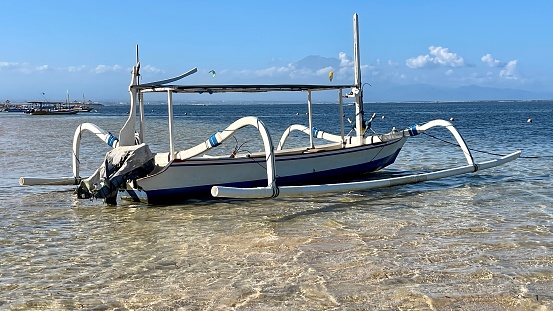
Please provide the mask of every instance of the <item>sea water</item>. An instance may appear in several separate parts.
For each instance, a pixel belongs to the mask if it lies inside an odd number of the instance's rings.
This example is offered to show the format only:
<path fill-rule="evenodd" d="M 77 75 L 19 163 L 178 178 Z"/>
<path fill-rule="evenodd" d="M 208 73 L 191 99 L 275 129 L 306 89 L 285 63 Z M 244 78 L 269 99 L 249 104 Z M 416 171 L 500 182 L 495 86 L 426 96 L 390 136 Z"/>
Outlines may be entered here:
<path fill-rule="evenodd" d="M 522 149 L 522 158 L 505 165 L 481 172 L 412 185 L 328 195 L 260 200 L 191 201 L 172 206 L 151 206 L 121 201 L 118 206 L 105 206 L 102 201 L 77 200 L 72 187 L 27 187 L 18 185 L 18 178 L 72 176 L 72 137 L 79 124 L 89 121 L 116 135 L 128 116 L 128 105 L 111 104 L 94 108 L 94 112 L 65 116 L 38 116 L 0 112 L 0 310 L 360 310 L 371 309 L 412 310 L 549 310 L 553 309 L 553 196 L 552 192 L 553 150 L 553 102 L 467 102 L 461 103 L 366 103 L 367 116 L 377 112 L 371 128 L 379 134 L 436 119 L 451 120 L 463 136 L 478 163 Z M 260 116 L 276 142 L 286 127 L 294 123 L 307 125 L 306 103 L 233 102 L 184 102 L 175 106 L 175 144 L 177 150 L 197 145 L 241 116 Z M 436 128 L 408 140 L 396 162 L 375 177 L 454 167 L 467 163 L 448 130 Z M 167 106 L 153 103 L 146 106 L 146 140 L 156 152 L 168 151 Z M 109 147 L 87 131 L 82 136 L 80 163 L 82 176 L 89 176 L 100 164 Z M 216 154 L 262 151 L 259 134 L 253 129 L 246 129 L 212 151 Z M 313 107 L 314 127 L 339 134 L 338 104 L 321 102 Z M 346 135 L 352 128 L 346 117 L 354 120 L 353 106 L 344 106 Z M 308 144 L 307 136 L 294 134 L 289 144 L 299 146 Z"/>

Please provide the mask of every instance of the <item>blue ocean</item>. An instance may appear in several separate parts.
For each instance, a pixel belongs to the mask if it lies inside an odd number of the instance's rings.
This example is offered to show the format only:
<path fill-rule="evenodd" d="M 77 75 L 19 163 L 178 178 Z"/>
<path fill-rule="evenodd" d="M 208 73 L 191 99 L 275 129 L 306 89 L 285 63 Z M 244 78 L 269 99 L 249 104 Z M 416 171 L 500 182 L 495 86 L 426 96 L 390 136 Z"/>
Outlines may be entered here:
<path fill-rule="evenodd" d="M 117 135 L 128 115 L 127 103 L 105 103 L 88 113 L 62 116 L 0 112 L 0 309 L 9 310 L 455 310 L 553 310 L 553 138 L 553 101 L 365 103 L 366 115 L 377 113 L 371 129 L 380 134 L 437 119 L 451 120 L 471 149 L 477 163 L 522 149 L 521 159 L 489 170 L 429 182 L 371 190 L 298 198 L 192 201 L 170 206 L 151 206 L 124 201 L 109 207 L 100 200 L 77 200 L 73 186 L 19 186 L 19 177 L 49 177 L 72 176 L 72 139 L 78 125 L 87 121 Z M 200 143 L 242 116 L 258 116 L 268 128 L 275 142 L 290 124 L 308 124 L 306 102 L 196 102 L 180 102 L 174 107 L 176 147 L 177 151 Z M 449 131 L 436 127 L 425 134 L 409 138 L 394 164 L 377 173 L 375 177 L 428 171 L 465 165 L 466 160 Z M 154 152 L 168 152 L 167 106 L 159 101 L 146 104 L 146 141 Z M 82 136 L 81 171 L 83 177 L 92 174 L 110 148 L 89 132 Z M 313 109 L 314 127 L 339 134 L 341 117 L 336 102 L 315 102 Z M 258 132 L 248 128 L 212 151 L 216 154 L 229 154 L 236 148 L 248 153 L 263 150 Z M 346 133 L 352 128 L 347 119 L 354 120 L 354 107 L 346 102 L 344 109 Z M 307 144 L 308 137 L 294 137 L 292 144 Z"/>

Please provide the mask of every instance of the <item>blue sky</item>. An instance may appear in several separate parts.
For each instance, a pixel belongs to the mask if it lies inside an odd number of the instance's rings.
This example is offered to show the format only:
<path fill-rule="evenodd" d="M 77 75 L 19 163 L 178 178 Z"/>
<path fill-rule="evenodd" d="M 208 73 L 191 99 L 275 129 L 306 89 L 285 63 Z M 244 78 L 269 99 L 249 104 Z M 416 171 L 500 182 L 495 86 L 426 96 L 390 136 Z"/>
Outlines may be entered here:
<path fill-rule="evenodd" d="M 0 43 L 0 101 L 43 100 L 42 92 L 48 100 L 64 100 L 68 90 L 72 98 L 85 98 L 99 101 L 128 99 L 127 87 L 130 80 L 130 69 L 135 63 L 135 45 L 139 45 L 143 82 L 168 78 L 197 66 L 199 71 L 182 82 L 193 84 L 242 83 L 328 83 L 328 71 L 335 70 L 334 83 L 352 83 L 351 65 L 352 55 L 352 16 L 356 11 L 359 15 L 363 82 L 369 82 L 375 91 L 398 85 L 425 84 L 430 86 L 452 88 L 470 85 L 527 90 L 535 92 L 553 92 L 552 30 L 551 21 L 553 2 L 544 0 L 528 1 L 349 1 L 125 1 L 21 1 L 1 1 L 2 23 Z M 335 59 L 333 67 L 299 67 L 297 62 L 311 55 Z M 210 69 L 218 72 L 214 78 L 210 73 Z"/>

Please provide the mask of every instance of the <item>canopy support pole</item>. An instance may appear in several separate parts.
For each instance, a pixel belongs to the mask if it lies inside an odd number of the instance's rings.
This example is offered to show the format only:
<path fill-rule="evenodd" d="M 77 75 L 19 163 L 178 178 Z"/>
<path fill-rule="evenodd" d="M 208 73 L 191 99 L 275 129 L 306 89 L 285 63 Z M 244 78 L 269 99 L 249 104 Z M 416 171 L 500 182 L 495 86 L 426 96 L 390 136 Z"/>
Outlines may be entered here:
<path fill-rule="evenodd" d="M 139 110 L 140 116 L 139 123 L 140 121 L 139 134 L 139 138 L 140 142 L 138 143 L 143 143 L 144 141 L 144 125 L 145 127 L 144 118 L 144 108 L 143 97 L 143 93 L 139 91 L 138 96 L 139 100 Z"/>
<path fill-rule="evenodd" d="M 170 154 L 169 160 L 172 161 L 175 157 L 175 151 L 173 137 L 173 110 L 172 95 L 172 91 L 169 90 L 167 93 L 168 97 L 168 116 L 169 134 Z"/>
<path fill-rule="evenodd" d="M 342 144 L 342 148 L 345 144 L 344 139 L 344 122 L 343 103 L 343 97 L 342 89 L 339 89 L 338 93 L 339 101 L 339 105 L 340 125 L 340 132 Z"/>
<path fill-rule="evenodd" d="M 312 111 L 311 90 L 308 90 L 308 120 L 310 132 L 310 148 L 313 149 L 314 147 L 314 142 L 313 135 L 312 131 L 313 131 L 312 112 Z"/>

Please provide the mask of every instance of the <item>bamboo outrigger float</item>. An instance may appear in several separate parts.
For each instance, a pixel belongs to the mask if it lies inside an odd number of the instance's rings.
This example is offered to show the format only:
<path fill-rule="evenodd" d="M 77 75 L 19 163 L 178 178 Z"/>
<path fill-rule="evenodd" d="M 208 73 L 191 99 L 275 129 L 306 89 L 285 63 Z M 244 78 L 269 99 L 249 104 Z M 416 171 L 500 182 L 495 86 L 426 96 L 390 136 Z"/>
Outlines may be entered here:
<path fill-rule="evenodd" d="M 115 204 L 118 196 L 155 204 L 168 204 L 192 198 L 268 198 L 280 196 L 297 196 L 333 192 L 343 192 L 392 186 L 431 180 L 469 173 L 501 165 L 519 157 L 520 150 L 497 159 L 481 163 L 475 163 L 470 151 L 462 137 L 449 121 L 435 120 L 422 125 L 414 125 L 402 131 L 393 130 L 385 134 L 367 134 L 372 118 L 368 122 L 364 120 L 363 96 L 360 65 L 357 14 L 353 16 L 354 34 L 354 83 L 350 85 L 182 85 L 171 84 L 197 72 L 196 68 L 170 79 L 139 84 L 140 61 L 133 68 L 129 91 L 131 96 L 129 117 L 117 137 L 91 123 L 83 123 L 75 131 L 73 143 L 73 176 L 62 178 L 20 178 L 20 185 L 78 185 L 77 192 L 80 198 L 101 198 L 110 204 Z M 262 120 L 252 116 L 243 117 L 199 144 L 186 150 L 176 151 L 174 145 L 173 116 L 173 94 L 190 94 L 284 92 L 307 92 L 308 125 L 292 125 L 285 130 L 276 147 Z M 407 139 L 435 127 L 445 127 L 450 131 L 465 155 L 467 165 L 459 167 L 427 173 L 385 179 L 350 182 L 354 178 L 381 169 L 393 163 Z M 311 94 L 316 91 L 337 90 L 341 116 L 343 115 L 342 102 L 345 90 L 349 90 L 346 96 L 355 98 L 355 136 L 345 135 L 343 117 L 340 118 L 340 134 L 331 134 L 313 127 Z M 144 139 L 145 121 L 143 96 L 153 92 L 166 92 L 168 105 L 169 152 L 152 153 Z M 106 156 L 105 163 L 92 176 L 85 178 L 80 177 L 80 139 L 83 131 L 90 131 L 113 148 Z M 223 143 L 241 129 L 251 125 L 259 131 L 265 152 L 252 153 L 238 153 L 231 156 L 202 156 L 207 151 Z M 309 135 L 309 146 L 297 148 L 284 148 L 289 134 L 295 130 Z M 323 183 L 341 178 L 343 183 Z M 315 144 L 316 139 L 325 140 L 325 144 Z M 260 162 L 265 162 L 265 167 L 259 166 Z"/>

